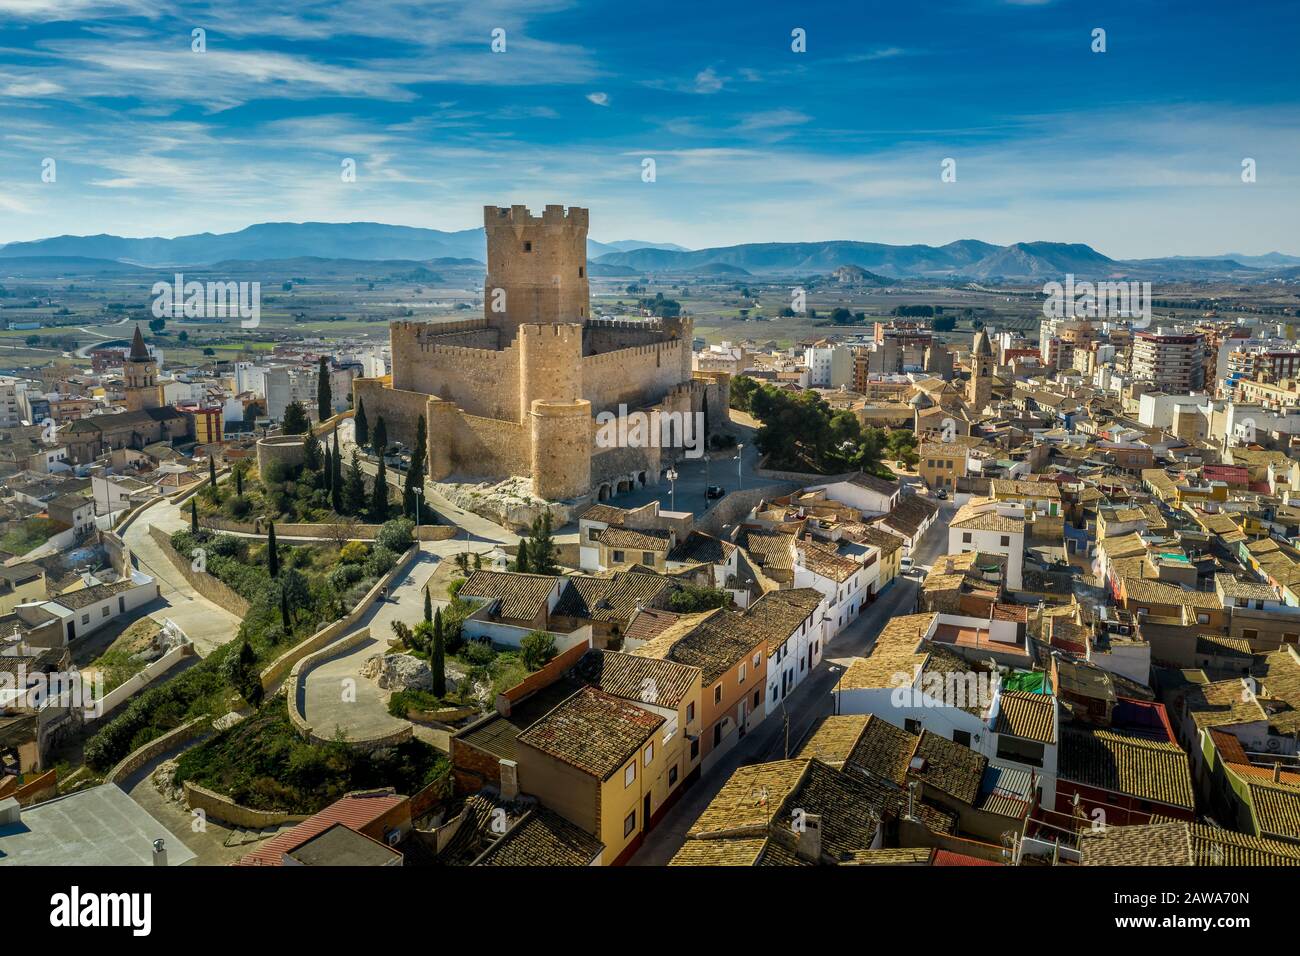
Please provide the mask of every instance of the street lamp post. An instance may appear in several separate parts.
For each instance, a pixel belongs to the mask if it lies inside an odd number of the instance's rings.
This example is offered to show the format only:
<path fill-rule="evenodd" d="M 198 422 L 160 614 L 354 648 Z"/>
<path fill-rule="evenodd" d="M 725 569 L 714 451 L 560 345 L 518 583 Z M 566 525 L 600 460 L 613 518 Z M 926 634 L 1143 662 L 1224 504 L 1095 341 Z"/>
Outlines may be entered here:
<path fill-rule="evenodd" d="M 738 461 L 738 489 L 743 489 L 743 452 L 744 444 L 740 443 L 738 446 L 737 463 Z"/>
<path fill-rule="evenodd" d="M 675 481 L 678 476 L 677 471 L 670 467 L 665 475 L 670 480 L 670 491 L 671 509 L 675 512 Z"/>
<path fill-rule="evenodd" d="M 416 542 L 419 543 L 420 516 L 422 508 L 422 500 L 423 490 L 422 486 L 416 485 L 412 490 L 416 497 L 415 515 L 416 531 Z"/>

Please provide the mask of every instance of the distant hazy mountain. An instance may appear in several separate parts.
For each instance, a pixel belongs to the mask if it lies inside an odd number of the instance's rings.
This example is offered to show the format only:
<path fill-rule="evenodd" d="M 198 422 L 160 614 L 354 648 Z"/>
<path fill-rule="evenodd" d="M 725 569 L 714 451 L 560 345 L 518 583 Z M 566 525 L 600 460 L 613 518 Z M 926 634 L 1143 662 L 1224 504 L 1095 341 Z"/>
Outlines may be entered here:
<path fill-rule="evenodd" d="M 1233 260 L 1245 266 L 1266 269 L 1283 268 L 1293 266 L 1300 266 L 1300 256 L 1289 255 L 1275 251 L 1261 255 L 1247 255 L 1236 253 L 1226 253 L 1221 256 L 1203 257 L 1207 259 Z M 1171 257 L 1183 259 L 1200 257 Z"/>
<path fill-rule="evenodd" d="M 1115 267 L 1114 261 L 1085 245 L 1043 242 L 1018 243 L 1004 247 L 973 240 L 962 240 L 939 247 L 924 245 L 896 246 L 878 243 L 845 241 L 748 244 L 683 252 L 649 248 L 601 256 L 598 261 L 601 265 L 624 265 L 647 272 L 697 272 L 720 263 L 753 272 L 829 272 L 845 264 L 890 277 L 915 277 L 960 275 L 978 278 L 997 277 L 1032 277 L 1073 273 L 1081 275 L 1109 274 Z"/>
<path fill-rule="evenodd" d="M 154 266 L 201 265 L 226 260 L 280 260 L 304 257 L 336 259 L 397 259 L 422 261 L 443 258 L 460 258 L 486 262 L 486 243 L 481 227 L 453 232 L 368 222 L 348 223 L 260 223 L 234 233 L 204 233 L 174 238 L 126 238 L 112 235 L 62 236 L 27 242 L 16 242 L 0 247 L 0 258 L 40 256 L 85 257 Z M 643 248 L 654 244 L 632 239 L 606 244 L 589 239 L 589 257 Z M 682 247 L 663 245 L 676 251 Z"/>
<path fill-rule="evenodd" d="M 128 273 L 137 271 L 137 266 L 112 260 L 77 256 L 32 256 L 8 261 L 0 260 L 0 279 L 9 276 L 40 277 L 56 277 L 64 275 L 88 275 L 110 273 Z"/>

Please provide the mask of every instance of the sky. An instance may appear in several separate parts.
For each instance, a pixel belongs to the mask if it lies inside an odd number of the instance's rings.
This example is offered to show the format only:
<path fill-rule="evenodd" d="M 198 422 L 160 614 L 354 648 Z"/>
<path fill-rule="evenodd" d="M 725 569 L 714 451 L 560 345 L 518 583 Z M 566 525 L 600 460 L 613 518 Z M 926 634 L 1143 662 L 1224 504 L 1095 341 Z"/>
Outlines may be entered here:
<path fill-rule="evenodd" d="M 482 225 L 482 205 L 558 203 L 590 207 L 592 238 L 668 241 L 694 248 L 762 241 L 856 240 L 937 245 L 961 239 L 1083 242 L 1114 258 L 1280 252 L 1300 254 L 1300 62 L 1294 54 L 1300 8 L 1293 0 L 1072 2 L 1019 0 L 584 2 L 557 0 L 212 0 L 0 0 L 0 243 L 64 234 L 173 235 L 232 231 L 262 221 L 375 221 L 452 230 Z M 1242 182 L 1246 159 L 1254 160 L 1255 182 Z M 954 160 L 955 181 L 943 181 L 944 160 Z M 1097 29 L 1104 30 L 1105 52 L 1093 52 Z"/>

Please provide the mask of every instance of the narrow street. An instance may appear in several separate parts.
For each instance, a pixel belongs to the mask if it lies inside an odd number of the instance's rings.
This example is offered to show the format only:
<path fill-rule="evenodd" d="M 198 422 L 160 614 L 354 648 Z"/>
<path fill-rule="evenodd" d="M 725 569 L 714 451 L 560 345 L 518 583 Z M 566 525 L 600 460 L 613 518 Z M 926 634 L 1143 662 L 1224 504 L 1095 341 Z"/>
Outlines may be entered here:
<path fill-rule="evenodd" d="M 819 718 L 832 712 L 834 688 L 850 658 L 868 655 L 878 634 L 892 617 L 914 613 L 919 585 L 915 578 L 900 576 L 829 645 L 821 663 L 787 698 L 788 709 L 785 721 L 776 713 L 735 745 L 726 756 L 684 794 L 647 837 L 628 864 L 642 866 L 666 865 L 685 841 L 688 830 L 739 766 L 783 759 L 787 752 L 794 754 Z M 929 565 L 947 550 L 948 525 L 956 509 L 952 501 L 944 501 L 935 522 L 920 543 L 913 561 L 918 565 Z"/>

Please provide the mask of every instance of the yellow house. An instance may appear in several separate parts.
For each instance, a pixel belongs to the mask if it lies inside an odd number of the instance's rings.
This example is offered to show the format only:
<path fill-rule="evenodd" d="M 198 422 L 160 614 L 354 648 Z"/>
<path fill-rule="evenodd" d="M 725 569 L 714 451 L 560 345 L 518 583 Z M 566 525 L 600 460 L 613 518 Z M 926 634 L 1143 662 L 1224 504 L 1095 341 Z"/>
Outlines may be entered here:
<path fill-rule="evenodd" d="M 655 810 L 655 789 L 668 765 L 663 737 L 664 716 L 589 686 L 572 695 L 516 738 L 519 788 L 600 840 L 605 846 L 602 863 L 621 864 L 636 850 Z"/>
<path fill-rule="evenodd" d="M 863 542 L 874 547 L 878 551 L 879 576 L 875 591 L 879 594 L 898 575 L 901 563 L 903 540 L 897 536 L 881 529 L 866 526 L 856 534 Z"/>
<path fill-rule="evenodd" d="M 9 566 L 0 566 L 0 615 L 11 614 L 17 605 L 47 599 L 46 574 L 40 566 L 28 563 L 23 563 Z"/>
<path fill-rule="evenodd" d="M 922 480 L 928 488 L 935 489 L 955 490 L 956 480 L 968 476 L 970 452 L 965 441 L 954 441 L 923 442 L 917 452 L 919 458 L 917 469 Z"/>

